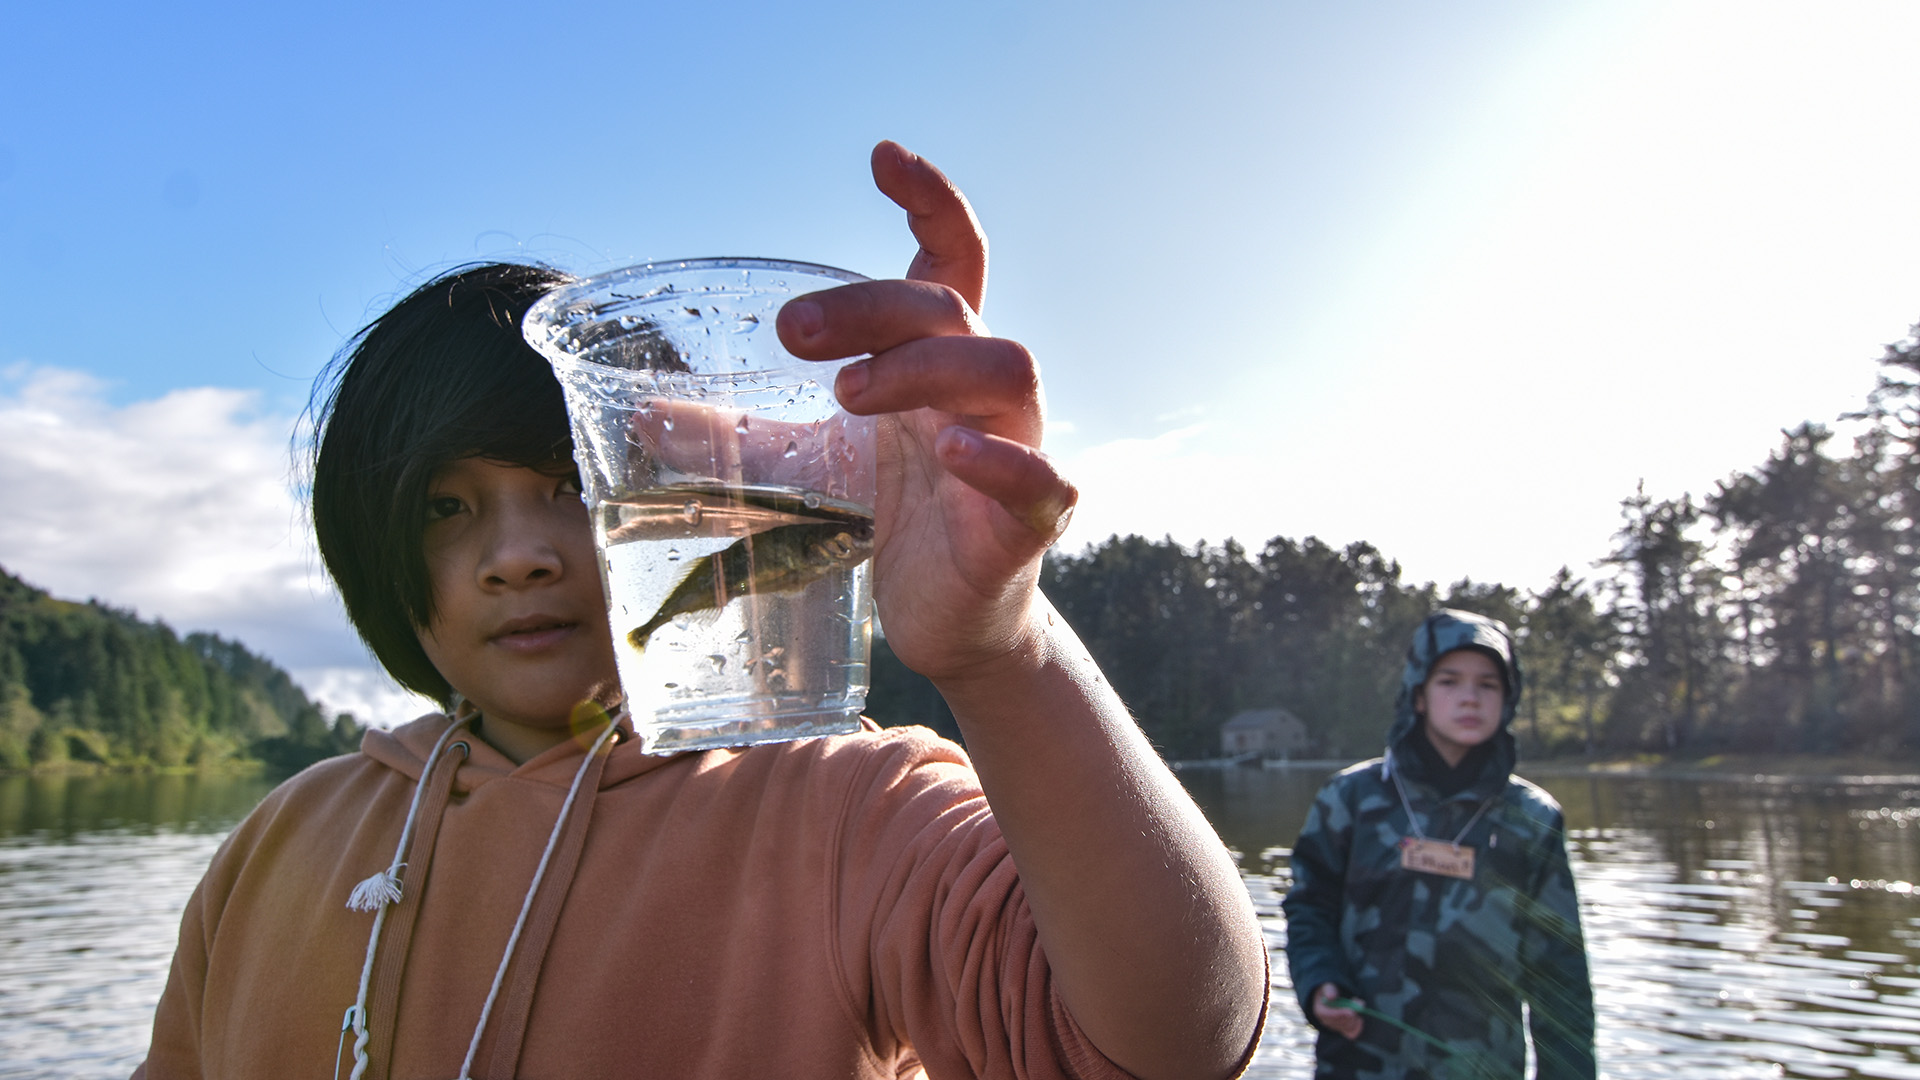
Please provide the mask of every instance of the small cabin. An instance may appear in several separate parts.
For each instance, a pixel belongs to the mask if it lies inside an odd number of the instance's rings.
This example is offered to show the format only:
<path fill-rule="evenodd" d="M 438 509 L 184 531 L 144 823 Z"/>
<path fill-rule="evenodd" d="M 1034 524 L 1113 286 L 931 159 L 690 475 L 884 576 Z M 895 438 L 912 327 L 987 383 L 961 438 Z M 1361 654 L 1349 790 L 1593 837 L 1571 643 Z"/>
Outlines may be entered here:
<path fill-rule="evenodd" d="M 1309 738 L 1305 723 L 1285 708 L 1269 708 L 1242 711 L 1221 726 L 1221 744 L 1224 757 L 1232 757 L 1253 754 L 1263 758 L 1292 758 L 1307 750 Z"/>

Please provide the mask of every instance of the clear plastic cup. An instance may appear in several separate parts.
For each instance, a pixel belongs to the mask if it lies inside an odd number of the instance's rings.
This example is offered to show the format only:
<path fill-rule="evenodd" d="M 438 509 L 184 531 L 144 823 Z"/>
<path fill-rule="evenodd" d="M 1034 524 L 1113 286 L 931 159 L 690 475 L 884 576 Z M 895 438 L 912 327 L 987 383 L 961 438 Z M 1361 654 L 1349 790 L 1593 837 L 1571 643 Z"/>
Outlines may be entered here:
<path fill-rule="evenodd" d="M 869 576 L 875 483 L 872 419 L 844 413 L 831 392 L 839 363 L 802 362 L 782 348 L 773 325 L 780 307 L 792 297 L 867 279 L 832 267 L 764 259 L 728 258 L 652 263 L 597 276 L 546 295 L 523 321 L 524 336 L 552 365 L 564 392 L 586 499 L 591 510 L 620 678 L 636 730 L 651 754 L 768 742 L 855 730 L 868 687 L 872 609 Z"/>

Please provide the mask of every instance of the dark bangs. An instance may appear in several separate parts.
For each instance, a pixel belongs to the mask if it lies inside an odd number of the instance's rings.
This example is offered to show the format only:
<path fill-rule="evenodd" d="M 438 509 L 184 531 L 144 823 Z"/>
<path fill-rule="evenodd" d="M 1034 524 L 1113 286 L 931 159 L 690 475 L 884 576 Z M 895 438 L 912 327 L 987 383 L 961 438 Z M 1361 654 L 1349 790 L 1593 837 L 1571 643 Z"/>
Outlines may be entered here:
<path fill-rule="evenodd" d="M 446 704 L 452 690 L 426 657 L 415 632 L 432 618 L 432 595 L 423 554 L 426 497 L 433 471 L 453 460 L 473 456 L 550 471 L 571 468 L 571 441 L 561 390 L 548 365 L 521 337 L 520 320 L 535 300 L 573 278 L 545 266 L 495 263 L 457 268 L 423 285 L 354 336 L 317 382 L 313 407 L 312 512 L 319 549 L 357 631 L 394 678 L 409 689 Z"/>

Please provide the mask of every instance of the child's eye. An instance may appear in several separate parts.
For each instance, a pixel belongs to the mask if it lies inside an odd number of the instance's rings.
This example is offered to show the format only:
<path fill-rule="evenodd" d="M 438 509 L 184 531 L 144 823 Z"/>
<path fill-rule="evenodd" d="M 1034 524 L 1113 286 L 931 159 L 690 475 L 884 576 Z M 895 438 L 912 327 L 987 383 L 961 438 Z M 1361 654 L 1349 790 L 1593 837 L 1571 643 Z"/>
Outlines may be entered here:
<path fill-rule="evenodd" d="M 561 479 L 558 489 L 558 494 L 584 499 L 584 492 L 582 480 L 577 469 Z"/>
<path fill-rule="evenodd" d="M 430 522 L 442 520 L 457 515 L 463 508 L 462 500 L 452 496 L 438 496 L 429 498 L 427 505 L 427 517 Z"/>

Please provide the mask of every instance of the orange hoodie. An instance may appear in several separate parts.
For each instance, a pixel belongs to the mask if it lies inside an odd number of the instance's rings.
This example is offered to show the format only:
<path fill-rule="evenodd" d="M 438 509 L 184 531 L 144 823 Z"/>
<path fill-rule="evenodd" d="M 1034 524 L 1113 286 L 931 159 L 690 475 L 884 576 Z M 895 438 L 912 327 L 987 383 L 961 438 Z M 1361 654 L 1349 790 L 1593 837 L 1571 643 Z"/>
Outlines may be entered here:
<path fill-rule="evenodd" d="M 1055 994 L 1015 868 L 963 752 L 922 729 L 894 729 L 792 743 L 654 758 L 630 738 L 615 742 L 593 787 L 578 796 L 474 1058 L 473 1077 L 893 1078 L 923 1067 L 931 1077 L 1124 1077 L 1081 1034 Z M 347 910 L 348 893 L 391 861 L 426 756 L 450 720 L 431 714 L 392 732 L 369 732 L 358 754 L 322 762 L 278 787 L 226 841 L 189 902 L 148 1058 L 135 1077 L 325 1077 L 354 1064 L 342 1017 L 355 1000 L 374 915 Z M 585 747 L 569 741 L 517 767 L 482 741 L 460 732 L 425 790 L 451 789 L 424 800 L 399 900 L 386 914 L 368 1005 L 372 1078 L 444 1079 L 457 1076 L 510 933 Z"/>

